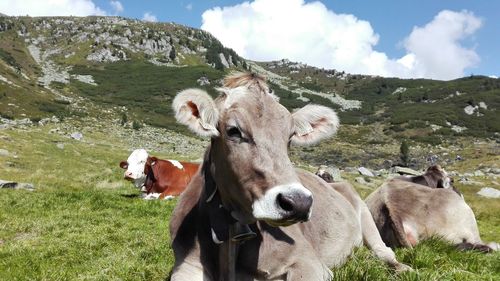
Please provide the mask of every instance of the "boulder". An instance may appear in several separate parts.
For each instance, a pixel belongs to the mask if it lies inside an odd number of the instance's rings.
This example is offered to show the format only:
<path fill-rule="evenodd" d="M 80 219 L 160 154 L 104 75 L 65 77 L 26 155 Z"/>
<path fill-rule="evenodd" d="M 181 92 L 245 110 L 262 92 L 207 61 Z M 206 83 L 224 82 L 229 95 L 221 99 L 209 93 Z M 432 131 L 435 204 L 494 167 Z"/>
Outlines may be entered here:
<path fill-rule="evenodd" d="M 411 175 L 415 176 L 423 174 L 422 173 L 417 171 L 410 168 L 397 166 L 395 166 L 391 169 L 390 173 L 396 173 L 402 175 Z"/>
<path fill-rule="evenodd" d="M 75 132 L 71 134 L 70 137 L 74 139 L 79 141 L 83 139 L 83 134 L 79 132 Z"/>
<path fill-rule="evenodd" d="M 477 193 L 478 195 L 489 198 L 500 198 L 500 190 L 493 188 L 487 187 L 483 187 L 485 188 L 480 188 L 482 189 L 478 192 Z"/>
<path fill-rule="evenodd" d="M 8 157 L 10 155 L 9 151 L 8 151 L 4 149 L 0 149 L 0 156 Z"/>
<path fill-rule="evenodd" d="M 479 177 L 486 175 L 480 170 L 476 170 L 474 173 L 474 176 Z"/>
<path fill-rule="evenodd" d="M 358 171 L 361 175 L 370 177 L 374 177 L 374 174 L 368 169 L 364 167 L 360 167 L 359 166 Z"/>

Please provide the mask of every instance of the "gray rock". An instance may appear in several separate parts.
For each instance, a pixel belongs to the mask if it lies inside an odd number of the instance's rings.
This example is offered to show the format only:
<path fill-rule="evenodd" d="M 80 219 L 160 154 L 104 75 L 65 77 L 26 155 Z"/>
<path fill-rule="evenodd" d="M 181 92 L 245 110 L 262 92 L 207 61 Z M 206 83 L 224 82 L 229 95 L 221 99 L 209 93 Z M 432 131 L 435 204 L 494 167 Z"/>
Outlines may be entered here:
<path fill-rule="evenodd" d="M 474 176 L 479 177 L 486 175 L 482 172 L 483 171 L 478 170 L 474 172 Z"/>
<path fill-rule="evenodd" d="M 83 134 L 79 132 L 75 132 L 71 134 L 70 137 L 74 139 L 79 141 L 83 139 Z"/>
<path fill-rule="evenodd" d="M 4 149 L 0 149 L 0 156 L 8 157 L 10 155 L 9 151 L 8 151 Z"/>
<path fill-rule="evenodd" d="M 49 123 L 58 123 L 61 121 L 55 116 L 50 117 L 52 118 L 44 118 L 39 121 L 38 122 L 39 125 L 42 126 Z"/>
<path fill-rule="evenodd" d="M 225 68 L 229 68 L 229 64 L 226 59 L 223 53 L 219 53 L 220 60 L 222 64 Z"/>
<path fill-rule="evenodd" d="M 478 107 L 476 106 L 469 105 L 464 108 L 464 112 L 469 115 L 470 115 L 474 114 L 475 110 L 477 110 Z"/>
<path fill-rule="evenodd" d="M 21 189 L 34 190 L 34 185 L 30 183 L 20 183 L 12 181 L 10 181 L 0 180 L 0 188 L 4 188 Z"/>
<path fill-rule="evenodd" d="M 491 168 L 490 173 L 498 175 L 499 173 L 500 175 L 500 168 Z"/>
<path fill-rule="evenodd" d="M 65 147 L 64 143 L 57 143 L 56 147 L 60 149 L 64 149 L 64 145 Z"/>
<path fill-rule="evenodd" d="M 478 192 L 477 193 L 478 195 L 489 198 L 500 198 L 500 190 L 493 188 L 488 187 L 484 187 Z"/>
<path fill-rule="evenodd" d="M 197 83 L 201 86 L 210 85 L 210 82 L 207 77 L 203 76 L 201 77 L 197 80 Z"/>
<path fill-rule="evenodd" d="M 392 168 L 391 169 L 390 173 L 396 173 L 402 175 L 415 175 L 413 176 L 421 175 L 422 173 L 417 171 L 410 168 L 404 167 L 396 166 Z"/>
<path fill-rule="evenodd" d="M 370 177 L 374 177 L 374 174 L 368 169 L 364 167 L 360 167 L 359 166 L 358 171 L 361 175 Z"/>

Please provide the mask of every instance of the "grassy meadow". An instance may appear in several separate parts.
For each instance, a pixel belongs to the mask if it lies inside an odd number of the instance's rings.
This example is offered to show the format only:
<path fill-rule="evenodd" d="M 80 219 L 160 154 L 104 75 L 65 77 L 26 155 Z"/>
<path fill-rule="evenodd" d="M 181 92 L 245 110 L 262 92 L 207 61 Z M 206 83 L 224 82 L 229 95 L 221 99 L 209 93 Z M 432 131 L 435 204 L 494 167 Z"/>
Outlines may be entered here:
<path fill-rule="evenodd" d="M 9 156 L 0 156 L 0 179 L 34 183 L 35 191 L 0 189 L 0 280 L 166 280 L 173 263 L 173 256 L 169 245 L 168 222 L 176 201 L 145 201 L 138 197 L 138 191 L 122 178 L 122 172 L 117 163 L 129 156 L 128 146 L 124 141 L 99 132 L 85 134 L 83 141 L 77 141 L 58 134 L 49 134 L 50 126 L 0 131 L 0 147 L 8 151 Z M 379 261 L 364 247 L 357 250 L 346 265 L 334 271 L 334 280 L 500 280 L 500 253 L 488 254 L 456 251 L 453 246 L 437 240 L 430 240 L 413 249 L 398 249 L 396 253 L 399 260 L 413 267 L 415 272 L 396 274 Z M 481 186 L 459 186 L 476 214 L 482 237 L 486 241 L 500 241 L 500 199 L 483 199 L 474 194 Z M 164 157 L 179 158 L 179 155 L 156 151 L 150 153 Z M 356 183 L 358 189 L 364 198 L 371 191 Z M 382 181 L 375 178 L 371 184 L 375 185 Z M 354 175 L 345 175 L 352 183 Z M 56 144 L 64 144 L 64 149 L 58 148 Z"/>

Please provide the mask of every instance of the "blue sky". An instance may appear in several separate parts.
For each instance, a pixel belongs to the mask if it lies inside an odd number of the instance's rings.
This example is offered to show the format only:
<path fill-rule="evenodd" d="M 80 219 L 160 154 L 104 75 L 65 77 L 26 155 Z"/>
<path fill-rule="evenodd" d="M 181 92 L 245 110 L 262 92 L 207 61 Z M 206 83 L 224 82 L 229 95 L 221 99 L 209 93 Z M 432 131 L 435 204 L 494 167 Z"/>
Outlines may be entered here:
<path fill-rule="evenodd" d="M 411 78 L 423 77 L 444 80 L 475 74 L 500 76 L 500 1 L 476 0 L 367 1 L 355 0 L 344 1 L 266 0 L 241 1 L 233 0 L 196 0 L 174 1 L 148 0 L 49 0 L 45 1 L 31 0 L 1 0 L 0 12 L 10 15 L 18 14 L 41 15 L 81 15 L 98 14 L 113 15 L 164 22 L 174 22 L 207 30 L 213 34 L 227 46 L 232 48 L 247 59 L 264 60 L 287 58 L 321 67 L 343 70 L 347 72 Z M 40 6 L 35 3 L 51 1 L 51 5 Z"/>

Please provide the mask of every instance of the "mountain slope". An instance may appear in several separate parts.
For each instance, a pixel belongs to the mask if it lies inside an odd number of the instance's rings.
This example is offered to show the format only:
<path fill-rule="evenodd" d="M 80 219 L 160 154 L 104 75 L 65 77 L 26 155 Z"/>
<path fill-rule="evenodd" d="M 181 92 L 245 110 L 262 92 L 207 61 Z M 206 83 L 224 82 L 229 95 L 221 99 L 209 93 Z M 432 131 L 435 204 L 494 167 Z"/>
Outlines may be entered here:
<path fill-rule="evenodd" d="M 176 126 L 171 113 L 170 103 L 176 92 L 189 87 L 200 87 L 215 95 L 213 88 L 220 85 L 220 79 L 231 69 L 248 69 L 266 75 L 282 103 L 291 110 L 311 102 L 336 108 L 343 124 L 371 126 L 383 131 L 384 136 L 392 138 L 410 138 L 419 142 L 438 143 L 456 136 L 467 136 L 497 138 L 500 130 L 500 115 L 496 113 L 500 105 L 500 80 L 481 76 L 473 76 L 450 81 L 387 78 L 349 74 L 333 70 L 324 70 L 285 60 L 262 63 L 247 61 L 238 56 L 233 50 L 226 48 L 207 32 L 171 23 L 150 23 L 116 17 L 43 17 L 39 18 L 21 17 L 0 17 L 0 115 L 7 119 L 29 118 L 34 121 L 54 115 L 60 118 L 108 117 L 114 120 L 134 121 L 184 132 L 184 128 Z M 387 142 L 386 137 L 377 141 Z"/>

